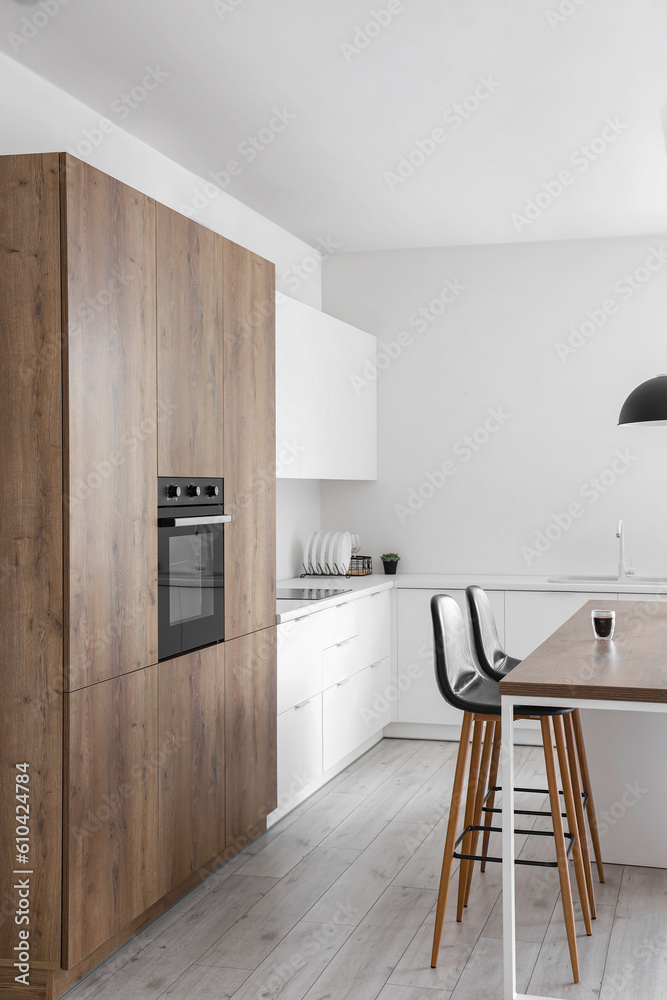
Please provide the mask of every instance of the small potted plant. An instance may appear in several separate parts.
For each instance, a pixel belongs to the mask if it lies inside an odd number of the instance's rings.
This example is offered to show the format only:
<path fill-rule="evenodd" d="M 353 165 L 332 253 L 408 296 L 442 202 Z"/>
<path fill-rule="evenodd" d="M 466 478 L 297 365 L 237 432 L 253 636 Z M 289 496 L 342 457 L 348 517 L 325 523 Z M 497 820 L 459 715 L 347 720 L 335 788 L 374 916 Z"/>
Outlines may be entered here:
<path fill-rule="evenodd" d="M 381 559 L 384 567 L 384 571 L 386 575 L 395 575 L 397 570 L 397 566 L 400 556 L 395 553 L 386 553 L 381 555 Z"/>

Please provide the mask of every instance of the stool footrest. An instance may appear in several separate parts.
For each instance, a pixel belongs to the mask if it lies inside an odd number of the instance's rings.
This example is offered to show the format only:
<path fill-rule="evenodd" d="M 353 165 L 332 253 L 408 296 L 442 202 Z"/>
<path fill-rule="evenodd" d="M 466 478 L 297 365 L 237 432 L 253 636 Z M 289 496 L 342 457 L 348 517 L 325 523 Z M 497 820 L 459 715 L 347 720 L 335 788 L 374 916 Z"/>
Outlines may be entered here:
<path fill-rule="evenodd" d="M 489 856 L 464 854 L 456 850 L 468 834 L 475 831 L 483 833 L 487 831 L 502 833 L 502 827 L 468 826 L 456 840 L 453 857 L 460 860 L 464 860 L 484 862 L 502 863 L 502 858 Z M 558 861 L 545 862 L 522 859 L 515 859 L 515 865 L 558 869 Z M 524 830 L 516 829 L 514 834 L 529 836 L 554 837 L 553 832 L 547 831 Z M 568 859 L 574 846 L 575 836 L 570 833 L 564 833 L 564 837 L 567 842 L 566 852 Z"/>
<path fill-rule="evenodd" d="M 498 814 L 502 813 L 502 808 L 491 808 L 486 805 L 487 800 L 491 794 L 502 792 L 502 786 L 494 786 L 489 788 L 483 799 L 482 811 L 485 813 L 494 813 Z M 550 817 L 552 815 L 550 811 L 522 809 L 514 809 L 515 815 Z M 548 789 L 542 789 L 523 787 L 516 787 L 515 792 L 534 794 L 549 795 Z M 582 792 L 582 803 L 584 808 L 586 808 L 589 796 L 587 792 Z M 567 813 L 561 813 L 563 818 L 567 818 Z M 565 794 L 561 789 L 559 795 Z"/>

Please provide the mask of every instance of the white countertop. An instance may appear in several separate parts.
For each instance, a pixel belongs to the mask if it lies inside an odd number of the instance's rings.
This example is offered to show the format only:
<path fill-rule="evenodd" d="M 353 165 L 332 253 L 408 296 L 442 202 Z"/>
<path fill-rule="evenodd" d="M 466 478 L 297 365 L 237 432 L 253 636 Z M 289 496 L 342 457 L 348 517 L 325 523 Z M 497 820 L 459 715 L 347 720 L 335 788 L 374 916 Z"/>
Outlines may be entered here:
<path fill-rule="evenodd" d="M 311 602 L 295 600 L 277 600 L 276 622 L 282 623 L 382 590 L 398 589 L 461 590 L 474 583 L 487 590 L 505 591 L 509 590 L 576 593 L 629 594 L 667 593 L 667 586 L 658 582 L 636 581 L 593 581 L 579 580 L 554 582 L 545 577 L 527 575 L 523 576 L 440 574 L 415 574 L 403 573 L 399 571 L 394 577 L 376 573 L 365 577 L 318 577 L 294 578 L 278 582 L 278 588 L 320 588 L 351 589 L 351 592 L 323 600 Z"/>

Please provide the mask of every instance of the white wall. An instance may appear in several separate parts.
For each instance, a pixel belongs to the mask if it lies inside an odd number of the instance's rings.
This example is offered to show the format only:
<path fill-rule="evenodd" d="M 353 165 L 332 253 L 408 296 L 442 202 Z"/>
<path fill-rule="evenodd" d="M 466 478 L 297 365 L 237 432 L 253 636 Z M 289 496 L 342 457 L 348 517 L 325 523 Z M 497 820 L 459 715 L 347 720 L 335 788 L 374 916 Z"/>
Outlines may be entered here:
<path fill-rule="evenodd" d="M 638 572 L 656 574 L 667 572 L 667 428 L 616 427 L 620 406 L 638 383 L 667 370 L 667 242 L 653 236 L 600 240 L 344 254 L 324 263 L 324 310 L 378 335 L 385 368 L 378 377 L 379 475 L 377 483 L 325 483 L 322 492 L 322 520 L 361 532 L 363 553 L 400 552 L 400 570 L 416 572 L 504 573 L 545 575 L 581 572 L 614 573 L 617 559 L 616 522 L 625 520 L 628 550 Z M 589 337 L 580 335 L 577 349 L 560 357 L 557 347 L 587 320 Z M 638 269 L 634 291 L 626 278 Z M 465 444 L 466 434 L 483 443 Z M 567 521 L 570 504 L 578 516 Z"/>
<path fill-rule="evenodd" d="M 316 308 L 321 307 L 321 266 L 310 246 L 246 206 L 205 179 L 199 177 L 118 127 L 107 133 L 99 128 L 101 115 L 5 55 L 0 53 L 0 154 L 70 150 L 82 159 L 176 210 L 189 214 L 202 224 L 274 262 L 278 289 Z M 298 565 L 292 558 L 301 537 L 301 524 L 319 527 L 319 484 L 304 483 L 286 484 L 278 480 L 278 578 L 291 576 Z"/>

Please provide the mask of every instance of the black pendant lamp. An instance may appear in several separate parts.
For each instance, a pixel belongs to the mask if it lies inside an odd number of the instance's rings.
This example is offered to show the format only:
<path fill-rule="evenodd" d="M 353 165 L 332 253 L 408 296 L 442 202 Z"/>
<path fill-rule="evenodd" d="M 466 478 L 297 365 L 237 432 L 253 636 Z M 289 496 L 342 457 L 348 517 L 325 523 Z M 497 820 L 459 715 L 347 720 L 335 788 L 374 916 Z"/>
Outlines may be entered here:
<path fill-rule="evenodd" d="M 618 421 L 619 425 L 625 424 L 640 423 L 648 425 L 667 425 L 667 375 L 660 375 L 641 384 L 629 395 L 622 407 Z"/>

